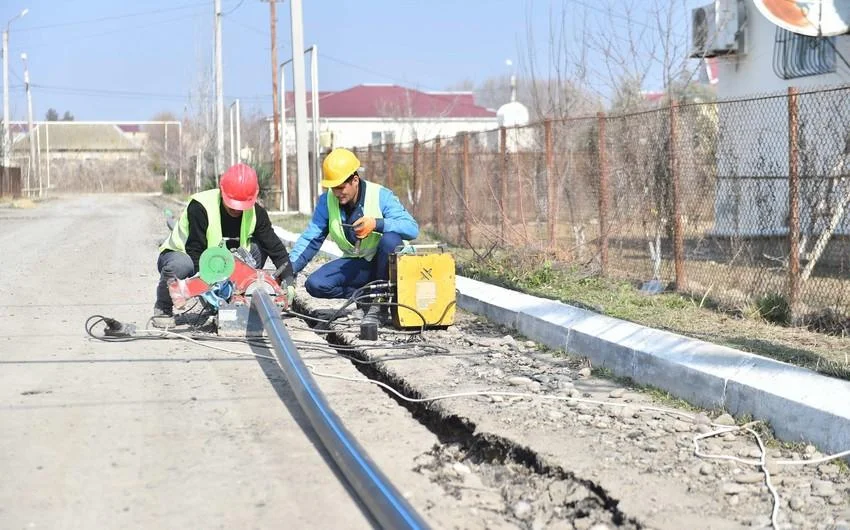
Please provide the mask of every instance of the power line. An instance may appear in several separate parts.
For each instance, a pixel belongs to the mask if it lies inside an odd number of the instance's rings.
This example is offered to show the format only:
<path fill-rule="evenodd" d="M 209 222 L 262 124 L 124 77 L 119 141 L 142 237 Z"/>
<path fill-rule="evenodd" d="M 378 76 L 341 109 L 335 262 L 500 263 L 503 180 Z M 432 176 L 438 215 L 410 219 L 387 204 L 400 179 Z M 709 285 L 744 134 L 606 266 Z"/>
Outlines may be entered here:
<path fill-rule="evenodd" d="M 203 2 L 201 3 L 187 4 L 180 6 L 152 10 L 97 18 L 79 21 L 21 28 L 16 30 L 16 32 L 22 32 L 33 31 L 63 27 L 88 24 L 112 20 L 159 14 L 189 9 L 197 9 L 201 7 L 210 8 L 209 2 Z"/>
<path fill-rule="evenodd" d="M 227 16 L 231 14 L 237 10 L 243 5 L 244 1 L 245 0 L 240 0 L 239 4 L 227 12 L 226 13 L 222 13 L 222 16 Z"/>
<path fill-rule="evenodd" d="M 154 27 L 160 27 L 166 24 L 171 24 L 177 22 L 181 22 L 187 19 L 196 18 L 205 14 L 200 12 L 192 14 L 175 17 L 171 17 L 165 20 L 155 21 L 150 23 L 138 25 L 127 26 L 103 32 L 98 33 L 73 36 L 69 39 L 74 41 L 122 33 L 126 33 L 129 31 Z M 56 45 L 45 41 L 45 43 L 33 46 L 26 46 L 25 48 L 27 51 L 55 46 Z M 25 47 L 15 48 L 22 51 Z"/>

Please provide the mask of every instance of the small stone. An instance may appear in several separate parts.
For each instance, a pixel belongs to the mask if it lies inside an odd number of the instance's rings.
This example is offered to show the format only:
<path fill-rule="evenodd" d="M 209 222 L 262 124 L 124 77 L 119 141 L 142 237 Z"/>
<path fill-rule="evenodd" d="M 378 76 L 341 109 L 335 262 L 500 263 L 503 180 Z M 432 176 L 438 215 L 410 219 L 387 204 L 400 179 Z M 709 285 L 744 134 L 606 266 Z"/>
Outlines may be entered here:
<path fill-rule="evenodd" d="M 822 475 L 828 477 L 833 477 L 839 475 L 839 469 L 837 465 L 831 464 L 822 464 L 817 467 L 818 472 Z"/>
<path fill-rule="evenodd" d="M 585 422 L 589 422 L 593 420 L 593 416 L 588 414 L 579 414 L 577 418 L 578 421 Z"/>
<path fill-rule="evenodd" d="M 513 505 L 513 512 L 515 516 L 519 519 L 524 519 L 528 517 L 532 512 L 532 508 L 531 504 L 525 501 L 519 501 Z"/>
<path fill-rule="evenodd" d="M 699 468 L 699 472 L 701 475 L 708 476 L 712 474 L 713 472 L 713 467 L 712 465 L 708 463 L 703 463 Z"/>
<path fill-rule="evenodd" d="M 709 425 L 699 424 L 697 426 L 697 431 L 702 434 L 705 434 L 712 431 L 712 429 Z"/>
<path fill-rule="evenodd" d="M 747 456 L 754 459 L 760 459 L 762 455 L 762 453 L 760 449 L 756 448 L 757 449 L 753 449 L 747 453 Z"/>
<path fill-rule="evenodd" d="M 573 382 L 568 380 L 560 379 L 559 379 L 557 383 L 557 386 L 559 390 L 567 390 L 575 388 Z"/>
<path fill-rule="evenodd" d="M 839 494 L 835 494 L 828 499 L 828 502 L 832 505 L 840 505 L 844 503 L 844 501 L 843 497 Z"/>
<path fill-rule="evenodd" d="M 805 505 L 805 501 L 800 497 L 792 497 L 789 501 L 789 508 L 796 512 L 801 510 Z"/>
<path fill-rule="evenodd" d="M 601 420 L 595 424 L 595 427 L 601 429 L 608 429 L 610 426 L 610 424 L 603 420 Z"/>
<path fill-rule="evenodd" d="M 584 378 L 589 378 L 591 375 L 591 369 L 587 367 L 580 369 L 578 373 L 579 377 Z"/>
<path fill-rule="evenodd" d="M 806 455 L 810 455 L 814 454 L 817 450 L 815 446 L 811 445 L 807 445 L 804 450 L 804 454 Z"/>
<path fill-rule="evenodd" d="M 579 404 L 580 403 L 576 400 L 574 399 L 570 399 L 566 401 L 567 406 L 574 408 L 578 406 Z"/>
<path fill-rule="evenodd" d="M 806 518 L 803 514 L 794 512 L 790 514 L 790 518 L 791 522 L 796 525 L 801 526 L 805 523 L 806 519 Z"/>
<path fill-rule="evenodd" d="M 676 420 L 673 425 L 674 430 L 677 432 L 687 432 L 691 430 L 691 425 L 685 422 L 680 420 Z"/>
<path fill-rule="evenodd" d="M 553 421 L 557 421 L 562 419 L 564 417 L 563 413 L 560 412 L 556 410 L 549 410 L 547 414 L 548 418 Z"/>
<path fill-rule="evenodd" d="M 492 373 L 495 378 L 499 379 L 503 378 L 505 374 L 503 370 L 497 367 L 493 369 Z"/>
<path fill-rule="evenodd" d="M 764 481 L 764 474 L 755 472 L 751 472 L 749 473 L 741 473 L 735 476 L 735 481 L 740 484 L 750 484 L 759 483 Z"/>
<path fill-rule="evenodd" d="M 516 339 L 510 335 L 506 335 L 500 339 L 500 344 L 509 347 L 513 349 L 518 349 L 518 345 Z"/>
<path fill-rule="evenodd" d="M 574 388 L 570 388 L 567 392 L 568 397 L 580 397 L 581 393 L 578 389 L 573 387 Z"/>
<path fill-rule="evenodd" d="M 693 420 L 692 420 L 695 425 L 704 425 L 709 426 L 711 423 L 711 419 L 704 413 L 699 413 L 694 416 Z"/>
<path fill-rule="evenodd" d="M 471 469 L 467 466 L 459 462 L 457 462 L 452 465 L 452 469 L 456 472 L 461 475 L 467 475 L 471 474 Z"/>
<path fill-rule="evenodd" d="M 724 441 L 735 441 L 736 437 L 734 433 L 732 432 L 728 432 L 721 436 Z"/>
<path fill-rule="evenodd" d="M 530 381 L 526 386 L 529 391 L 535 393 L 537 393 L 541 391 L 542 387 L 541 383 L 540 383 L 536 381 Z"/>
<path fill-rule="evenodd" d="M 600 523 L 594 525 L 589 528 L 589 530 L 609 530 L 609 526 L 608 526 L 604 524 Z"/>
<path fill-rule="evenodd" d="M 745 487 L 739 484 L 729 483 L 725 483 L 722 487 L 722 492 L 726 495 L 736 495 L 742 493 L 746 491 Z"/>
<path fill-rule="evenodd" d="M 609 397 L 617 399 L 622 398 L 625 393 L 625 389 L 619 388 L 614 390 L 613 390 L 609 393 Z"/>
<path fill-rule="evenodd" d="M 735 426 L 735 421 L 733 417 L 727 413 L 724 413 L 714 420 L 713 423 L 718 425 L 729 426 Z"/>
<path fill-rule="evenodd" d="M 737 506 L 740 502 L 740 498 L 738 494 L 732 494 L 728 499 L 728 501 L 729 505 L 733 506 Z"/>
<path fill-rule="evenodd" d="M 495 403 L 500 403 L 504 401 L 504 398 L 501 396 L 497 395 L 495 396 L 491 396 L 491 401 Z"/>
<path fill-rule="evenodd" d="M 536 344 L 535 342 L 531 340 L 528 340 L 524 342 L 524 346 L 527 348 L 532 349 L 536 348 Z"/>
<path fill-rule="evenodd" d="M 826 498 L 831 497 L 836 494 L 836 492 L 833 483 L 829 481 L 819 480 L 815 480 L 812 482 L 811 491 L 813 496 L 822 497 Z"/>
<path fill-rule="evenodd" d="M 525 386 L 533 382 L 530 378 L 521 376 L 514 376 L 509 378 L 508 379 L 508 383 L 515 386 Z"/>

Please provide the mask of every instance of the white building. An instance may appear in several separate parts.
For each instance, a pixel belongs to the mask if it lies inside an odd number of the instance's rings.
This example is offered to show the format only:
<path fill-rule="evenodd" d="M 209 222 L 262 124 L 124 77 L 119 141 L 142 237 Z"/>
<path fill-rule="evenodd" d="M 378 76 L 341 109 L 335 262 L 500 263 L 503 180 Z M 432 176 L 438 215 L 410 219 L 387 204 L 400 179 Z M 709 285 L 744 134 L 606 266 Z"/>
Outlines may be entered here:
<path fill-rule="evenodd" d="M 477 105 L 471 92 L 426 92 L 394 85 L 361 84 L 342 91 L 319 92 L 320 132 L 331 144 L 324 147 L 366 148 L 370 145 L 430 140 L 436 137 L 451 138 L 463 132 L 495 131 L 498 127 L 496 112 Z M 294 94 L 290 91 L 286 96 L 284 143 L 288 154 L 295 154 Z M 311 125 L 309 119 L 312 115 L 311 96 L 308 92 L 307 97 L 308 129 Z M 496 142 L 498 138 L 497 132 L 493 132 L 486 140 Z"/>
<path fill-rule="evenodd" d="M 850 109 L 840 108 L 840 95 L 804 94 L 810 90 L 850 83 L 850 70 L 844 60 L 850 61 L 850 35 L 818 37 L 816 28 L 798 29 L 815 33 L 815 37 L 792 32 L 777 25 L 782 17 L 802 20 L 804 9 L 814 10 L 820 0 L 716 0 L 692 12 L 692 57 L 716 57 L 719 82 L 717 86 L 718 102 L 717 186 L 715 200 L 715 234 L 721 235 L 766 236 L 787 234 L 788 202 L 788 107 L 786 94 L 789 87 L 796 87 L 802 94 L 798 99 L 799 147 L 807 151 L 798 168 L 802 177 L 825 177 L 835 172 L 843 163 L 846 136 L 850 130 Z M 825 190 L 814 189 L 828 179 L 804 178 L 801 191 L 801 226 L 804 232 L 813 231 L 826 222 L 816 211 L 830 211 L 829 205 L 845 192 L 841 185 Z M 756 98 L 760 96 L 771 96 L 759 101 L 731 102 L 727 100 Z M 850 221 L 846 217 L 838 232 L 850 232 Z"/>

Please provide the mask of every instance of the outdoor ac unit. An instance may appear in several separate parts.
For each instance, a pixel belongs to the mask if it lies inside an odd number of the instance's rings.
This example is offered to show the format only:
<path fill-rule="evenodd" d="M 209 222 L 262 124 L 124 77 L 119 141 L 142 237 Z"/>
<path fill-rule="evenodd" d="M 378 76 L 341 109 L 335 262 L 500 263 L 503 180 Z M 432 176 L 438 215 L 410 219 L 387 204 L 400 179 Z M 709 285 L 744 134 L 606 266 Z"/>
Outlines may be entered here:
<path fill-rule="evenodd" d="M 742 35 L 745 9 L 742 0 L 718 0 L 701 7 L 692 10 L 691 26 L 692 44 L 690 57 L 695 58 L 713 57 L 743 52 Z"/>

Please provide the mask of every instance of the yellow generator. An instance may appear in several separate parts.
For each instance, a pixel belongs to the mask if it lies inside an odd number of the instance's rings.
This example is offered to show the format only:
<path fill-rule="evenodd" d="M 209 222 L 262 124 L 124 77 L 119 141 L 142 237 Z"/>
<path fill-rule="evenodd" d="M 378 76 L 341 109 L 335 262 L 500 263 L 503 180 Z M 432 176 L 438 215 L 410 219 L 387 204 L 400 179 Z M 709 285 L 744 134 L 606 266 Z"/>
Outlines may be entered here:
<path fill-rule="evenodd" d="M 390 256 L 389 267 L 389 280 L 395 284 L 394 293 L 394 300 L 398 305 L 392 306 L 393 325 L 398 328 L 423 328 L 446 327 L 454 323 L 456 298 L 455 279 L 455 262 L 451 254 L 446 253 L 442 245 L 406 245 Z"/>

